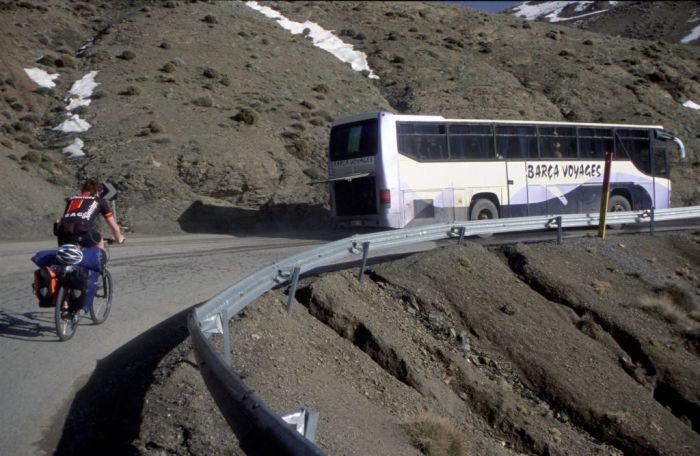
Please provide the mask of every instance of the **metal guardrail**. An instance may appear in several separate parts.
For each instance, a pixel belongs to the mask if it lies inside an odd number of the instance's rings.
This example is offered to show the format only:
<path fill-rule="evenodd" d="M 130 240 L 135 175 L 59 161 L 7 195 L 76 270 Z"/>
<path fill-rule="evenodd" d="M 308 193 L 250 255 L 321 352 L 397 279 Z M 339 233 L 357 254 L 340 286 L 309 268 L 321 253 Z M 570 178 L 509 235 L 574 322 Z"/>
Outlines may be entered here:
<path fill-rule="evenodd" d="M 229 320 L 249 304 L 269 290 L 282 285 L 290 285 L 287 307 L 290 311 L 298 279 L 301 274 L 348 259 L 361 257 L 360 280 L 363 274 L 369 252 L 379 251 L 422 242 L 454 238 L 461 243 L 465 237 L 471 236 L 532 231 L 547 229 L 557 230 L 557 240 L 561 241 L 562 228 L 598 227 L 599 214 L 570 214 L 572 215 L 529 217 L 437 224 L 355 236 L 337 241 L 294 255 L 256 272 L 230 287 L 193 311 L 188 318 L 188 325 L 200 371 L 216 403 L 239 440 L 240 446 L 247 454 L 306 455 L 324 455 L 313 443 L 318 413 L 302 408 L 282 416 L 269 409 L 258 396 L 241 381 L 231 368 Z M 608 213 L 606 221 L 608 225 L 648 223 L 653 235 L 655 222 L 700 218 L 700 206 L 682 208 Z M 210 343 L 209 338 L 214 334 L 221 334 L 223 338 L 223 351 L 219 354 Z"/>

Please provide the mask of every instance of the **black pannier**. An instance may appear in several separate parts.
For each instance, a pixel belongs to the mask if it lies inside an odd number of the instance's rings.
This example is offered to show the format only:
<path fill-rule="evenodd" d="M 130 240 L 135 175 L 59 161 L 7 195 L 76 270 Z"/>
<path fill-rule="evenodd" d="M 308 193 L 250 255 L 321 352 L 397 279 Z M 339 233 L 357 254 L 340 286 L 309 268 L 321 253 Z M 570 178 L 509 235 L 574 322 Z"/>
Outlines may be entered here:
<path fill-rule="evenodd" d="M 58 288 L 58 279 L 56 274 L 51 267 L 43 267 L 38 269 L 34 273 L 34 277 L 33 288 L 35 296 L 38 298 L 39 306 L 43 308 L 55 306 L 54 297 Z"/>

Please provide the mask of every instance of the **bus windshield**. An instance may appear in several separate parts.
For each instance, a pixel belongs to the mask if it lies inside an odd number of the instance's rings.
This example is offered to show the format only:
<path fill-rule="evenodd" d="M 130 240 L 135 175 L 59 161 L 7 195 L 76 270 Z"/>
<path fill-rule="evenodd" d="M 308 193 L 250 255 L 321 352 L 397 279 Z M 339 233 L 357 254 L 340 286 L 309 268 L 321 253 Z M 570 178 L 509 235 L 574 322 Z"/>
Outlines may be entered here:
<path fill-rule="evenodd" d="M 378 121 L 375 119 L 365 121 L 337 126 L 332 129 L 330 141 L 330 161 L 344 160 L 376 155 L 378 143 Z"/>

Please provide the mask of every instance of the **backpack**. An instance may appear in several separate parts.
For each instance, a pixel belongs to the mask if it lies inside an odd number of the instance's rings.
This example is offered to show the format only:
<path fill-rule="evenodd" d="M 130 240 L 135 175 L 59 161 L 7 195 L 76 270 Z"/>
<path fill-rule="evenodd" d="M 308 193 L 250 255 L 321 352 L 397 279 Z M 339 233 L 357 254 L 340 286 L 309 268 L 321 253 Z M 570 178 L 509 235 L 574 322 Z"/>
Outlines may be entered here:
<path fill-rule="evenodd" d="M 51 267 L 45 266 L 38 269 L 34 272 L 34 277 L 33 288 L 35 296 L 38 298 L 39 306 L 43 308 L 55 306 L 54 297 L 58 289 L 58 279 L 54 270 Z"/>

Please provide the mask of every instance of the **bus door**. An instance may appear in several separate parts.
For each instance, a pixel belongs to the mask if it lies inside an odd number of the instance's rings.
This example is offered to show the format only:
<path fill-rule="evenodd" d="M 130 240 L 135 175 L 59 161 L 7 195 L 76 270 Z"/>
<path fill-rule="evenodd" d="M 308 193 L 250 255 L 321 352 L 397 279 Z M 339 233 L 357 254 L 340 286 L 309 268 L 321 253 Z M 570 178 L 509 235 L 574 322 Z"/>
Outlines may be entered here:
<path fill-rule="evenodd" d="M 528 216 L 528 197 L 527 174 L 527 162 L 523 160 L 509 160 L 505 162 L 506 172 L 507 201 L 502 210 L 504 217 L 513 217 Z"/>

